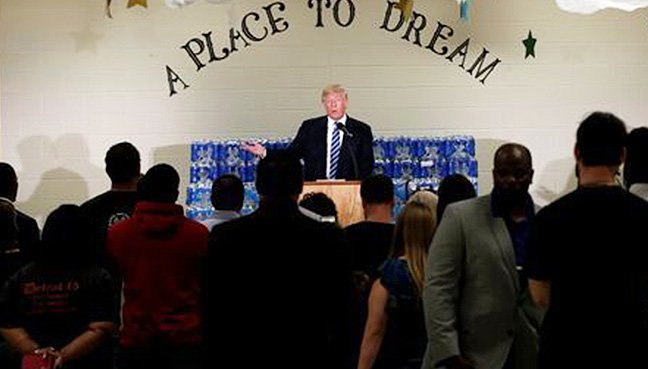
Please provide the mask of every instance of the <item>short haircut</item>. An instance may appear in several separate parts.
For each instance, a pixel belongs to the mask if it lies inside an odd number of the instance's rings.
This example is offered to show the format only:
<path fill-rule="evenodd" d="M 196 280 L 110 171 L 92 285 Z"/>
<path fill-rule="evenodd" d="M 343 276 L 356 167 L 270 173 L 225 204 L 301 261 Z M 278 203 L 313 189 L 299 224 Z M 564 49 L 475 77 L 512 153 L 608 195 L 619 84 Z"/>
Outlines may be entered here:
<path fill-rule="evenodd" d="M 304 195 L 299 203 L 300 206 L 317 214 L 324 217 L 337 217 L 337 211 L 336 206 L 333 200 L 325 194 L 321 192 L 311 192 Z"/>
<path fill-rule="evenodd" d="M 8 199 L 14 201 L 15 199 L 17 188 L 17 176 L 15 171 L 13 167 L 9 164 L 5 162 L 0 162 L 0 196 Z"/>
<path fill-rule="evenodd" d="M 243 205 L 244 197 L 244 187 L 242 181 L 238 176 L 231 174 L 220 175 L 213 183 L 211 191 L 211 202 L 215 210 L 223 210 L 240 211 Z"/>
<path fill-rule="evenodd" d="M 439 186 L 438 193 L 439 200 L 436 211 L 437 213 L 437 221 L 440 221 L 445 209 L 449 204 L 466 199 L 473 198 L 477 195 L 474 187 L 470 180 L 461 174 L 453 174 L 443 178 Z"/>
<path fill-rule="evenodd" d="M 622 164 L 623 153 L 626 143 L 627 134 L 625 123 L 613 114 L 605 112 L 594 112 L 584 119 L 580 124 L 577 131 L 576 146 L 580 154 L 580 159 L 585 166 L 616 166 Z"/>
<path fill-rule="evenodd" d="M 394 186 L 391 178 L 383 174 L 374 174 L 369 176 L 362 181 L 360 191 L 362 200 L 367 203 L 374 204 L 393 202 L 394 198 Z"/>
<path fill-rule="evenodd" d="M 41 247 L 39 256 L 39 260 L 49 264 L 65 263 L 86 264 L 94 262 L 95 253 L 92 244 L 92 232 L 91 221 L 81 210 L 79 206 L 71 204 L 65 204 L 60 206 L 49 214 L 43 227 Z"/>
<path fill-rule="evenodd" d="M 502 156 L 511 155 L 514 151 L 519 150 L 523 154 L 523 158 L 527 161 L 528 168 L 532 168 L 532 156 L 530 150 L 525 146 L 521 144 L 515 143 L 506 143 L 498 147 L 494 155 L 493 167 L 497 168 L 500 164 L 500 161 L 503 159 Z"/>
<path fill-rule="evenodd" d="M 137 187 L 138 200 L 166 203 L 175 203 L 177 200 L 179 191 L 178 191 L 180 179 L 177 170 L 170 165 L 166 164 L 157 164 L 149 169 L 143 177 L 139 181 Z"/>
<path fill-rule="evenodd" d="M 325 97 L 329 95 L 330 94 L 340 94 L 344 95 L 345 99 L 348 98 L 346 90 L 342 85 L 338 84 L 330 84 L 332 85 L 328 85 L 323 88 L 321 98 L 322 102 L 324 102 Z"/>
<path fill-rule="evenodd" d="M 261 195 L 275 197 L 288 197 L 300 194 L 303 188 L 303 172 L 302 165 L 299 159 L 288 150 L 271 150 L 266 157 L 260 160 L 257 167 L 256 186 L 257 192 Z"/>
<path fill-rule="evenodd" d="M 110 147 L 105 156 L 106 172 L 113 183 L 124 183 L 136 178 L 140 175 L 140 156 L 137 148 L 128 142 L 120 142 Z"/>
<path fill-rule="evenodd" d="M 624 165 L 623 174 L 624 182 L 627 188 L 636 183 L 648 183 L 648 127 L 640 127 L 632 130 L 627 137 L 627 144 L 626 159 Z"/>

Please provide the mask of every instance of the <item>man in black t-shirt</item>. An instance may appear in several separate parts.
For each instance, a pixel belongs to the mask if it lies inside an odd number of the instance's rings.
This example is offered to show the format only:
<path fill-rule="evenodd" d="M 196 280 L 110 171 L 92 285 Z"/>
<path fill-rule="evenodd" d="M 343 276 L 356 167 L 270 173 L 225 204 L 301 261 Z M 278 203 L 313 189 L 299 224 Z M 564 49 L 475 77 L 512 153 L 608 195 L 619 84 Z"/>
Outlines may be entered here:
<path fill-rule="evenodd" d="M 648 265 L 648 248 L 645 241 L 645 228 L 648 223 L 648 203 L 623 189 L 616 183 L 615 176 L 625 157 L 626 128 L 624 123 L 613 114 L 597 112 L 587 117 L 579 126 L 574 153 L 577 163 L 579 185 L 576 190 L 557 200 L 538 213 L 531 231 L 527 262 L 527 272 L 531 294 L 536 304 L 548 308 L 540 333 L 539 369 L 552 369 L 605 367 L 612 368 L 648 368 L 648 357 L 644 352 L 648 344 L 648 315 L 646 308 Z"/>
<path fill-rule="evenodd" d="M 140 177 L 140 156 L 138 151 L 130 142 L 122 142 L 112 146 L 105 155 L 105 170 L 111 181 L 111 189 L 87 201 L 81 205 L 82 211 L 91 219 L 95 241 L 97 257 L 99 264 L 114 273 L 106 258 L 105 241 L 108 228 L 119 221 L 130 218 L 136 202 L 136 193 L 137 183 Z"/>

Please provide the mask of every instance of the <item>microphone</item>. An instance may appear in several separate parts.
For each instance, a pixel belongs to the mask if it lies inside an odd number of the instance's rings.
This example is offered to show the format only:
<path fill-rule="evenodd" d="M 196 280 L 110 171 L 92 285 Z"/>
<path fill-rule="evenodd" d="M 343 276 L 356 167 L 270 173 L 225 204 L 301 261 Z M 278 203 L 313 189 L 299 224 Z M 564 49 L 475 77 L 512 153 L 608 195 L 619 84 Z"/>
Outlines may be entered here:
<path fill-rule="evenodd" d="M 339 122 L 335 122 L 336 127 L 343 132 L 350 140 L 343 139 L 344 144 L 346 145 L 350 155 L 353 167 L 354 173 L 354 179 L 359 179 L 359 172 L 358 165 L 354 150 L 350 142 L 353 137 L 353 134 L 349 132 L 345 125 Z"/>
<path fill-rule="evenodd" d="M 335 124 L 337 128 L 343 132 L 344 134 L 350 138 L 354 138 L 353 134 L 349 132 L 345 125 L 340 122 L 336 122 Z"/>

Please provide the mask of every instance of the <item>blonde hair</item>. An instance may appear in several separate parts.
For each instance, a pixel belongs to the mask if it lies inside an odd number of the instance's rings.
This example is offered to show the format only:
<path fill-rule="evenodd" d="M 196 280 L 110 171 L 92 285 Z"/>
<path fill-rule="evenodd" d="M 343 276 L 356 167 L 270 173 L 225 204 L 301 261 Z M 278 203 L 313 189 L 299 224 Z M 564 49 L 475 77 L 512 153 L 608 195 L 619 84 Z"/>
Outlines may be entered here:
<path fill-rule="evenodd" d="M 419 190 L 410 196 L 407 202 L 417 202 L 427 206 L 435 213 L 437 208 L 438 200 L 438 196 L 432 192 L 427 190 Z"/>
<path fill-rule="evenodd" d="M 396 223 L 394 234 L 394 239 L 390 255 L 392 257 L 404 257 L 407 262 L 409 271 L 419 296 L 422 290 L 424 281 L 424 271 L 427 258 L 428 249 L 430 245 L 436 229 L 436 216 L 434 211 L 429 207 L 421 202 L 413 201 L 409 201 L 402 210 Z"/>
<path fill-rule="evenodd" d="M 328 85 L 323 88 L 321 98 L 322 102 L 324 102 L 325 97 L 329 95 L 330 94 L 340 94 L 344 95 L 344 98 L 347 99 L 347 93 L 345 89 L 342 85 L 338 84 L 330 84 L 332 85 Z"/>

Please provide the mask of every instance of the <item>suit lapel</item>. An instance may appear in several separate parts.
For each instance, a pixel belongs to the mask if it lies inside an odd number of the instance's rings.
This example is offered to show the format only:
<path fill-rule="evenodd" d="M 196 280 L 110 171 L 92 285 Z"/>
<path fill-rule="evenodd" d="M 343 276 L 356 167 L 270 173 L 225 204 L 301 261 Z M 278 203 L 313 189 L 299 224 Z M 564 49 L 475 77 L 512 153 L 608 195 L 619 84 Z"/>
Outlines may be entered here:
<path fill-rule="evenodd" d="M 488 209 L 491 229 L 496 240 L 496 246 L 499 252 L 501 253 L 506 272 L 509 276 L 513 285 L 514 285 L 516 291 L 519 291 L 519 280 L 517 276 L 515 257 L 513 244 L 507 228 L 504 219 L 500 217 L 493 217 L 490 208 L 490 200 L 488 203 L 489 207 Z"/>
<path fill-rule="evenodd" d="M 327 178 L 328 173 L 326 173 L 328 155 L 327 119 L 326 115 L 325 117 L 320 118 L 315 128 L 314 133 L 314 139 L 310 141 L 316 148 L 317 153 L 315 157 L 320 159 L 318 160 L 316 178 L 320 178 L 323 179 Z"/>

